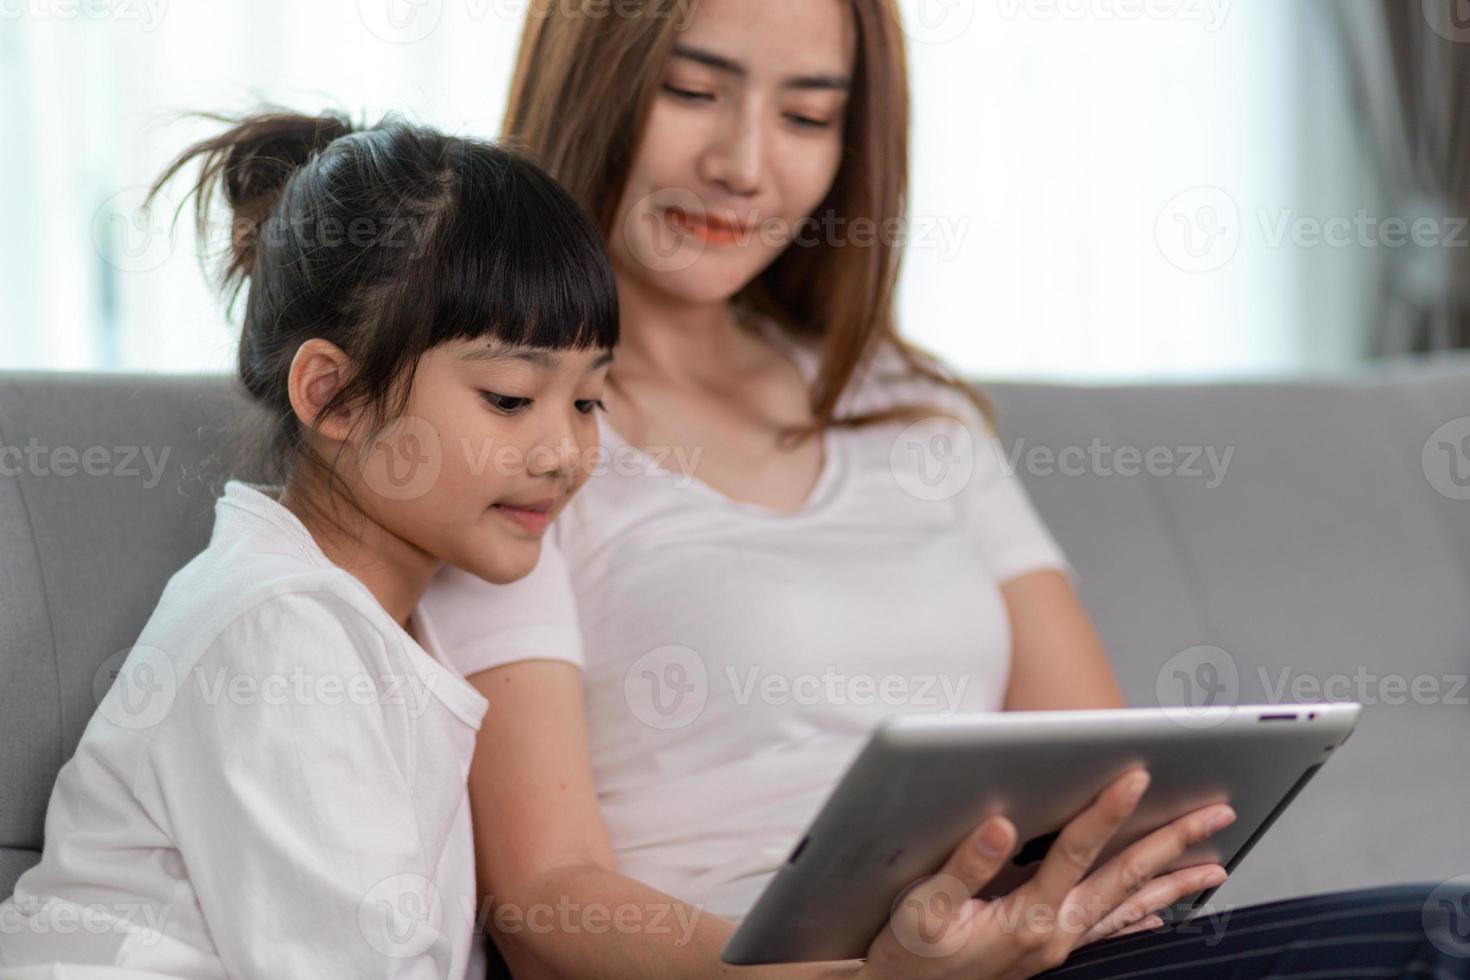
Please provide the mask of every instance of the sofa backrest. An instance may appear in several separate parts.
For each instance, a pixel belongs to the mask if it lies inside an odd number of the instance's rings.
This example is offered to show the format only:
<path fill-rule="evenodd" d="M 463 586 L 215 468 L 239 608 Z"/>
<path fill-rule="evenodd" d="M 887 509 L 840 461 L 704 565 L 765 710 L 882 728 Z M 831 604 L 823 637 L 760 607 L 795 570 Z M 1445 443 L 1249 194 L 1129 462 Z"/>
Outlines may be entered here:
<path fill-rule="evenodd" d="M 1312 890 L 1470 872 L 1470 834 L 1463 833 L 1470 793 L 1460 762 L 1470 738 L 1470 710 L 1447 689 L 1470 668 L 1470 506 L 1432 466 L 1431 433 L 1470 415 L 1470 361 L 1443 367 L 1399 367 L 1349 379 L 1161 386 L 982 385 L 999 406 L 1001 432 L 1039 509 L 1079 573 L 1081 593 L 1106 643 L 1132 705 L 1181 704 L 1190 695 L 1169 688 L 1181 664 L 1235 672 L 1234 701 L 1301 700 L 1315 682 L 1320 700 L 1372 699 L 1351 749 L 1340 752 L 1234 877 L 1220 898 L 1262 900 Z M 226 378 L 177 377 L 0 373 L 0 896 L 39 855 L 49 791 L 109 680 L 104 665 L 134 642 L 168 578 L 207 542 L 218 490 L 242 464 L 235 435 L 251 414 Z M 1383 678 L 1392 673 L 1441 685 L 1429 703 L 1390 704 Z M 1416 828 L 1391 843 L 1367 835 Z M 1470 444 L 1460 470 L 1470 479 Z"/>
<path fill-rule="evenodd" d="M 15 877 L 38 858 L 47 801 L 57 770 L 72 752 L 110 677 L 98 670 L 135 642 L 168 578 L 206 544 L 224 472 L 237 467 L 235 430 L 251 418 L 225 378 L 24 373 L 0 374 L 0 788 L 0 895 L 10 895 Z"/>

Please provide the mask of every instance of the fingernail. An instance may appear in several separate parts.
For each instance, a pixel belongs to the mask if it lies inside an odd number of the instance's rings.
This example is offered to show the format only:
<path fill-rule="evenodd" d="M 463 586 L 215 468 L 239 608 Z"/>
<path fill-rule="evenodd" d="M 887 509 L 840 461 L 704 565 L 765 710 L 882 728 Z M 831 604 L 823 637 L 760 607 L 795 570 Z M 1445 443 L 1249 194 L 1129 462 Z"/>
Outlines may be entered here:
<path fill-rule="evenodd" d="M 987 857 L 994 858 L 1002 855 L 1006 842 L 1006 836 L 1001 826 L 997 823 L 992 822 L 982 830 L 978 845 L 980 852 Z"/>
<path fill-rule="evenodd" d="M 1125 801 L 1130 803 L 1135 802 L 1141 797 L 1149 784 L 1151 778 L 1147 772 L 1140 772 L 1130 777 L 1125 784 L 1124 795 Z"/>
<path fill-rule="evenodd" d="M 1224 883 L 1228 878 L 1228 874 L 1222 870 L 1217 870 L 1208 874 L 1204 880 L 1204 887 L 1214 887 Z"/>
<path fill-rule="evenodd" d="M 1236 815 L 1233 810 L 1227 808 L 1211 815 L 1208 820 L 1206 825 L 1209 833 L 1213 833 L 1232 823 L 1236 819 Z"/>

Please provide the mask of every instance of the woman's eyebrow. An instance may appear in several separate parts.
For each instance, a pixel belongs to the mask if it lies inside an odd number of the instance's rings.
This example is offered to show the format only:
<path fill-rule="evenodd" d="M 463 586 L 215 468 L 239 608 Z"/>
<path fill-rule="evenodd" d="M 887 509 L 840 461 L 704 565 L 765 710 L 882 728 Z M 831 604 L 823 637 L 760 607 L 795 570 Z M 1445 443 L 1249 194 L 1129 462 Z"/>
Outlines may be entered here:
<path fill-rule="evenodd" d="M 673 55 L 740 78 L 748 77 L 748 71 L 744 65 L 723 55 L 679 42 L 673 50 Z M 818 74 L 790 76 L 781 81 L 782 87 L 806 90 L 833 90 L 846 92 L 851 88 L 850 79 L 842 75 Z"/>

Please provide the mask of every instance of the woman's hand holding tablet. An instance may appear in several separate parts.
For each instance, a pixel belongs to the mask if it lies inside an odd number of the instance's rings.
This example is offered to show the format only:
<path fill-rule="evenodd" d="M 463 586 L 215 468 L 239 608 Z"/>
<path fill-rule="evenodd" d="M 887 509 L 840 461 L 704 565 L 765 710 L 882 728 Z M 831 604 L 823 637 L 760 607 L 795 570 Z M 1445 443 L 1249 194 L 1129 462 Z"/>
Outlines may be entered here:
<path fill-rule="evenodd" d="M 1162 924 L 1152 913 L 1226 880 L 1226 871 L 1220 864 L 1205 864 L 1161 874 L 1185 852 L 1235 820 L 1235 813 L 1227 803 L 1206 805 L 1148 834 L 1087 875 L 1102 850 L 1133 813 L 1150 779 L 1141 767 L 1119 777 L 1062 829 L 1032 878 L 1008 894 L 991 900 L 975 898 L 1005 866 L 1017 846 L 1015 826 L 1001 814 L 984 821 L 953 851 L 939 872 L 910 889 L 895 905 L 889 924 L 876 938 L 855 977 L 917 980 L 1025 978 L 1062 964 L 1074 949 L 1097 940 Z"/>

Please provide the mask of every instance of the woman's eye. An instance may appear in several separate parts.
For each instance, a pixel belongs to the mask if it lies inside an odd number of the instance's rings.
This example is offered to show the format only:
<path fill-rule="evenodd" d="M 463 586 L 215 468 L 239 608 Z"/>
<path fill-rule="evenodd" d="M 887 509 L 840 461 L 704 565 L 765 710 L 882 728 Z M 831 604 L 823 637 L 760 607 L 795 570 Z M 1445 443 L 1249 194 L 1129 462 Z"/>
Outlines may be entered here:
<path fill-rule="evenodd" d="M 678 98 L 685 101 L 696 102 L 704 102 L 712 100 L 715 97 L 710 93 L 699 92 L 690 90 L 682 89 L 670 84 L 665 83 L 663 87 L 666 91 Z"/>
<path fill-rule="evenodd" d="M 487 391 L 482 391 L 481 396 L 492 407 L 505 414 L 514 414 L 529 405 L 531 401 L 529 398 L 507 396 Z"/>
<path fill-rule="evenodd" d="M 606 411 L 606 406 L 600 399 L 591 399 L 589 400 L 579 400 L 574 403 L 576 410 L 585 415 L 590 415 L 595 411 Z"/>

